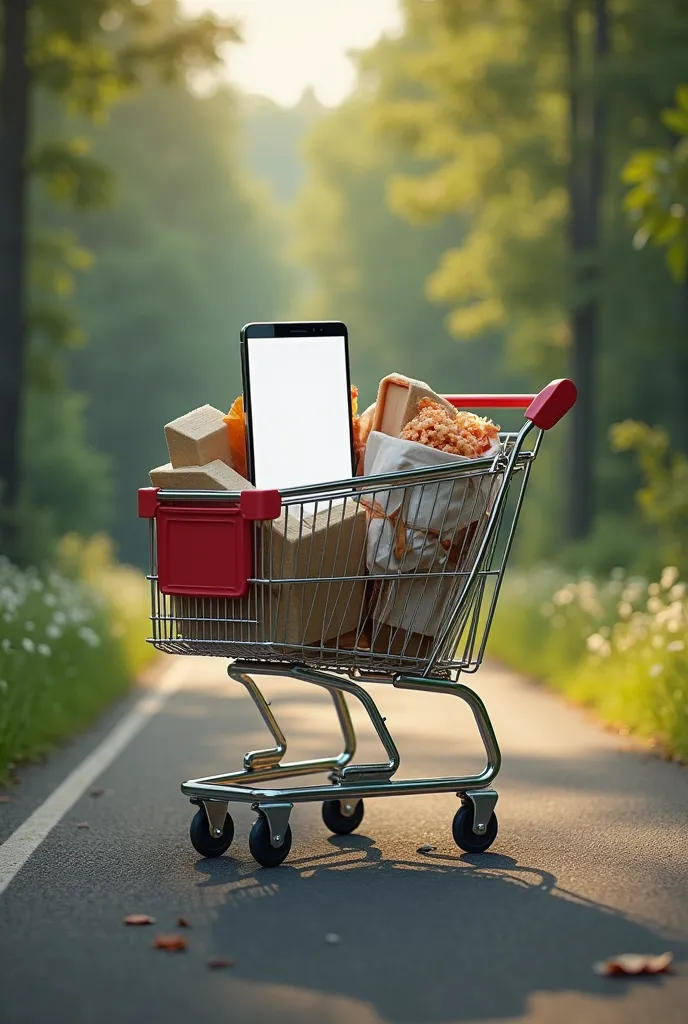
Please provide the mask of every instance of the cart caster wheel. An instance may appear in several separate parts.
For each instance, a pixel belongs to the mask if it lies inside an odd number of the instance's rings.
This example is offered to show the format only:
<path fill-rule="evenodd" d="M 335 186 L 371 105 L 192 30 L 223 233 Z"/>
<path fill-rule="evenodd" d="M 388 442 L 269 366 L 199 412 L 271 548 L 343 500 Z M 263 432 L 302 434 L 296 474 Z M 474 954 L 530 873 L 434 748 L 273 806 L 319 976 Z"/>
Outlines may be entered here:
<path fill-rule="evenodd" d="M 358 828 L 364 816 L 364 805 L 363 800 L 359 800 L 354 813 L 348 816 L 342 813 L 340 800 L 324 800 L 322 807 L 322 815 L 324 823 L 331 832 L 340 835 L 350 834 Z"/>
<path fill-rule="evenodd" d="M 457 811 L 452 824 L 452 832 L 455 843 L 461 849 L 469 853 L 483 853 L 492 845 L 497 835 L 498 825 L 496 814 L 492 813 L 488 821 L 486 830 L 483 835 L 478 835 L 473 831 L 474 809 L 472 805 L 466 804 Z"/>
<path fill-rule="evenodd" d="M 212 858 L 221 856 L 229 849 L 234 837 L 234 824 L 230 814 L 226 815 L 222 834 L 219 838 L 211 835 L 207 817 L 205 809 L 201 806 L 194 816 L 190 826 L 190 839 L 195 850 L 203 857 Z"/>
<path fill-rule="evenodd" d="M 267 821 L 262 814 L 254 823 L 249 834 L 249 850 L 255 860 L 264 867 L 276 867 L 284 861 L 290 852 L 292 841 L 292 833 L 289 824 L 287 826 L 281 846 L 275 848 L 270 841 L 270 829 Z"/>

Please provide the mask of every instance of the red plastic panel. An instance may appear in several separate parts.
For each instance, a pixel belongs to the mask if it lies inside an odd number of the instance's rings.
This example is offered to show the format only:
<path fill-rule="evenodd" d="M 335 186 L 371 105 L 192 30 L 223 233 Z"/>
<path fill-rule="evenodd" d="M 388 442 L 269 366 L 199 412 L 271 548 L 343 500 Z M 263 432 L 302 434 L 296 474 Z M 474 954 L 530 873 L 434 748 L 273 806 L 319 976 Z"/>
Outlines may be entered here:
<path fill-rule="evenodd" d="M 274 520 L 280 517 L 282 504 L 279 490 L 247 490 L 241 492 L 240 507 L 242 512 L 246 519 L 256 521 Z"/>
<path fill-rule="evenodd" d="M 154 487 L 148 487 L 138 489 L 138 514 L 139 518 L 154 518 L 158 507 L 157 495 L 160 488 Z"/>
<path fill-rule="evenodd" d="M 575 403 L 577 398 L 577 389 L 574 383 L 569 379 L 564 378 L 553 381 L 542 390 L 528 407 L 524 415 L 542 430 L 547 430 L 554 426 L 572 407 Z"/>
<path fill-rule="evenodd" d="M 236 598 L 246 596 L 252 568 L 252 526 L 237 506 L 223 507 L 213 506 L 161 505 L 157 511 L 158 588 L 166 594 Z"/>
<path fill-rule="evenodd" d="M 465 395 L 447 395 L 443 396 L 449 403 L 458 408 L 468 410 L 478 408 L 487 408 L 491 409 L 502 408 L 527 408 L 537 396 L 530 394 L 467 394 Z"/>

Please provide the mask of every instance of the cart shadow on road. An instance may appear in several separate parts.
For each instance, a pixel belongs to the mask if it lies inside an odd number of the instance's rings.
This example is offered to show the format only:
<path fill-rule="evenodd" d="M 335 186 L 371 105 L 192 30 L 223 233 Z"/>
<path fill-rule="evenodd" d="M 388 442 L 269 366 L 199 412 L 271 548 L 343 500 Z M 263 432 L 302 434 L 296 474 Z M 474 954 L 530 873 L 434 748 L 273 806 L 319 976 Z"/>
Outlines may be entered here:
<path fill-rule="evenodd" d="M 385 858 L 373 839 L 362 834 L 329 839 L 330 853 L 292 859 L 278 869 L 247 873 L 246 865 L 199 861 L 195 870 L 204 877 L 199 887 L 217 891 L 213 939 L 219 949 L 237 950 L 233 977 L 275 987 L 275 1012 L 279 1012 L 278 993 L 283 986 L 350 999 L 367 1012 L 360 1019 L 410 1024 L 507 1019 L 523 1015 L 535 993 L 577 993 L 619 999 L 633 986 L 661 987 L 667 979 L 603 979 L 593 974 L 592 963 L 620 952 L 673 950 L 677 961 L 688 959 L 688 943 L 667 942 L 657 932 L 617 912 L 563 890 L 553 875 L 499 854 L 449 856 L 434 851 L 411 860 Z M 327 945 L 328 932 L 340 936 L 337 944 Z"/>

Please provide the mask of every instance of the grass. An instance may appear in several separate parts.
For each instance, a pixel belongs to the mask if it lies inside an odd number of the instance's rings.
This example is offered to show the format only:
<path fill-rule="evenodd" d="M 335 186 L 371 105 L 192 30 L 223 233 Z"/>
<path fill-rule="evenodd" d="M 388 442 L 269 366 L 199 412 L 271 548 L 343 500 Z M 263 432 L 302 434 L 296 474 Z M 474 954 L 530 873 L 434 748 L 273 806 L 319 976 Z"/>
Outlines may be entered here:
<path fill-rule="evenodd" d="M 584 576 L 571 580 L 555 569 L 541 569 L 528 573 L 507 574 L 489 643 L 488 651 L 504 663 L 561 691 L 569 698 L 595 710 L 604 721 L 651 742 L 667 754 L 688 764 L 688 604 L 685 584 L 679 582 L 677 569 L 667 566 L 659 581 L 652 582 L 615 570 L 607 580 L 599 581 Z"/>
<path fill-rule="evenodd" d="M 115 564 L 107 538 L 96 538 L 89 542 L 67 537 L 61 547 L 58 568 L 41 573 L 31 569 L 23 571 L 0 557 L 0 782 L 6 782 L 14 764 L 40 758 L 55 745 L 88 726 L 109 703 L 127 691 L 155 652 L 145 643 L 148 621 L 148 586 L 142 575 L 132 568 Z"/>

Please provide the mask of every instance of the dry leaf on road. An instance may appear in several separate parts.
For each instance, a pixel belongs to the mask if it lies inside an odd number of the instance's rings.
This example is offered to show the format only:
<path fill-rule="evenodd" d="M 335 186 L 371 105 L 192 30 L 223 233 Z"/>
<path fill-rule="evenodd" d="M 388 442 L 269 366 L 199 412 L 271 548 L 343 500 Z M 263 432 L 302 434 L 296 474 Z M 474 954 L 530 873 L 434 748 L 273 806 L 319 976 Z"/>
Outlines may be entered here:
<path fill-rule="evenodd" d="M 594 966 L 595 973 L 604 976 L 619 976 L 652 975 L 668 972 L 673 960 L 673 954 L 667 952 L 661 955 L 639 954 L 620 954 L 606 961 L 598 963 Z"/>
<path fill-rule="evenodd" d="M 79 829 L 89 829 L 90 827 L 89 823 L 84 821 L 83 822 L 79 822 L 76 824 L 76 828 Z"/>
<path fill-rule="evenodd" d="M 0 803 L 7 803 L 11 802 L 11 797 L 7 795 L 0 794 Z"/>
<path fill-rule="evenodd" d="M 93 788 L 90 792 L 90 796 L 94 798 L 99 797 L 103 795 L 105 791 L 103 788 Z"/>
<path fill-rule="evenodd" d="M 124 918 L 123 921 L 126 925 L 139 926 L 147 925 L 155 923 L 155 918 L 144 914 L 131 914 Z"/>
<path fill-rule="evenodd" d="M 154 948 L 170 951 L 182 951 L 186 949 L 188 945 L 187 941 L 180 935 L 176 933 L 160 934 L 156 936 L 153 944 Z"/>
<path fill-rule="evenodd" d="M 190 928 L 191 926 L 190 922 L 184 917 L 180 916 L 177 920 L 178 927 L 186 928 Z"/>
<path fill-rule="evenodd" d="M 229 958 L 214 958 L 207 961 L 207 967 L 211 969 L 220 969 L 229 967 L 233 965 L 233 961 Z"/>
<path fill-rule="evenodd" d="M 435 851 L 438 848 L 434 845 L 427 844 L 420 846 L 417 850 L 418 853 L 427 853 Z"/>

